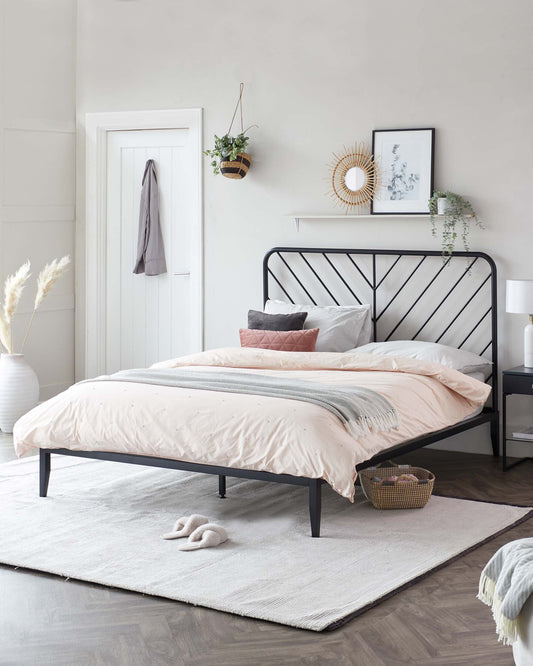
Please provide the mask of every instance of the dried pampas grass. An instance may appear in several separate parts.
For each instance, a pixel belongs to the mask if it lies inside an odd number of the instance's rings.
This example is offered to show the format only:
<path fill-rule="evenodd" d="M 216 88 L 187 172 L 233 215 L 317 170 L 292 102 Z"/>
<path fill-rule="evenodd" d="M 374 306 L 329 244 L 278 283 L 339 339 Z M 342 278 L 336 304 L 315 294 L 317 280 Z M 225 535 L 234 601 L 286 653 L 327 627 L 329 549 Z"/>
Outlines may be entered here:
<path fill-rule="evenodd" d="M 56 282 L 62 276 L 70 262 L 70 257 L 67 255 L 59 259 L 55 259 L 51 262 L 45 265 L 38 276 L 37 285 L 37 291 L 35 299 L 33 312 L 25 334 L 21 349 L 22 352 L 26 343 L 27 338 L 34 320 L 35 312 L 49 293 Z"/>
<path fill-rule="evenodd" d="M 10 328 L 5 319 L 1 311 L 0 312 L 0 341 L 2 345 L 8 353 L 12 353 L 11 338 L 10 332 Z"/>
<path fill-rule="evenodd" d="M 19 303 L 26 280 L 29 278 L 31 265 L 29 261 L 26 261 L 14 274 L 7 277 L 4 287 L 4 300 L 3 313 L 5 321 L 10 325 L 17 307 Z"/>
<path fill-rule="evenodd" d="M 39 275 L 37 285 L 37 293 L 35 298 L 34 309 L 35 310 L 39 307 L 52 288 L 55 283 L 59 278 L 63 274 L 70 262 L 70 256 L 65 256 L 60 259 L 55 259 L 43 268 Z"/>
<path fill-rule="evenodd" d="M 30 262 L 26 261 L 14 274 L 7 277 L 4 286 L 4 303 L 0 310 L 0 342 L 2 346 L 9 354 L 13 354 L 12 324 L 26 282 L 30 276 Z M 60 259 L 55 259 L 44 267 L 39 275 L 37 282 L 37 292 L 34 303 L 34 307 L 31 318 L 22 343 L 21 352 L 22 352 L 34 319 L 35 312 L 49 293 L 55 283 L 64 272 L 70 261 L 70 256 L 65 256 Z"/>
<path fill-rule="evenodd" d="M 31 266 L 29 261 L 26 261 L 14 274 L 7 277 L 4 286 L 4 299 L 3 312 L 0 321 L 0 340 L 8 353 L 13 353 L 12 326 L 12 322 L 17 308 L 26 282 L 30 275 L 30 270 Z"/>

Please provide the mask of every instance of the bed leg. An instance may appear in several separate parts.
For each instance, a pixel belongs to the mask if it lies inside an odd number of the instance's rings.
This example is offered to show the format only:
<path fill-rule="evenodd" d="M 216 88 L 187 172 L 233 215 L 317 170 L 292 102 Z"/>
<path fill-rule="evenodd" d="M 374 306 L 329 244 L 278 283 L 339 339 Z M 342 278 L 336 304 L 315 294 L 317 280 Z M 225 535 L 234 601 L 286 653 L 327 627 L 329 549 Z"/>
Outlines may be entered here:
<path fill-rule="evenodd" d="M 497 413 L 492 419 L 490 425 L 490 431 L 492 444 L 493 454 L 494 457 L 499 457 L 500 441 L 499 418 Z"/>
<path fill-rule="evenodd" d="M 219 478 L 219 497 L 221 498 L 225 498 L 226 492 L 226 476 L 224 475 L 219 475 L 218 480 Z"/>
<path fill-rule="evenodd" d="M 51 455 L 47 450 L 39 449 L 39 493 L 40 497 L 46 497 L 48 488 L 50 474 L 51 464 Z"/>
<path fill-rule="evenodd" d="M 321 479 L 310 479 L 309 484 L 309 509 L 311 528 L 311 536 L 316 538 L 320 537 L 321 507 L 321 490 L 322 484 Z"/>

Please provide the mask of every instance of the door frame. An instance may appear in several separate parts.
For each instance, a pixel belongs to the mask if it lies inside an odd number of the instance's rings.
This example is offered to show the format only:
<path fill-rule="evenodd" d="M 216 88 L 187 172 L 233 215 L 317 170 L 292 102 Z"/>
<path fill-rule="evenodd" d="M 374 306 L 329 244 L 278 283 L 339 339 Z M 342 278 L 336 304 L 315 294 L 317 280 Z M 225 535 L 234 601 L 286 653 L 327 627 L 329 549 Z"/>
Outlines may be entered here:
<path fill-rule="evenodd" d="M 193 326 L 193 339 L 198 348 L 204 350 L 203 227 L 202 108 L 120 112 L 86 113 L 86 195 L 85 218 L 85 276 L 84 294 L 85 342 L 84 377 L 92 377 L 105 373 L 106 345 L 106 260 L 107 226 L 107 148 L 108 132 L 113 131 L 164 129 L 189 129 L 194 147 L 192 161 L 189 166 L 197 175 L 197 186 L 192 194 L 195 202 L 191 217 L 193 244 L 193 255 L 191 259 L 191 281 L 192 301 L 195 306 Z"/>

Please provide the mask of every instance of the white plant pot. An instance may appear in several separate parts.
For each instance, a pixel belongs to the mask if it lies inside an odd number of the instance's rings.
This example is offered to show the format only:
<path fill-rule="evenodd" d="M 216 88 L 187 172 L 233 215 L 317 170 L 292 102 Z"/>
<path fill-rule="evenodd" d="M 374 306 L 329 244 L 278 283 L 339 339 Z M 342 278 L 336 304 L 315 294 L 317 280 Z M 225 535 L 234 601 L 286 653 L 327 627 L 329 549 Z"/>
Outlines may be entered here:
<path fill-rule="evenodd" d="M 6 354 L 2 353 L 0 357 L 0 430 L 5 433 L 12 433 L 14 424 L 19 418 L 38 404 L 39 394 L 39 382 L 36 374 L 26 361 L 23 354 Z"/>
<path fill-rule="evenodd" d="M 445 215 L 447 211 L 448 207 L 448 202 L 446 197 L 441 197 L 437 199 L 437 214 L 440 215 Z"/>

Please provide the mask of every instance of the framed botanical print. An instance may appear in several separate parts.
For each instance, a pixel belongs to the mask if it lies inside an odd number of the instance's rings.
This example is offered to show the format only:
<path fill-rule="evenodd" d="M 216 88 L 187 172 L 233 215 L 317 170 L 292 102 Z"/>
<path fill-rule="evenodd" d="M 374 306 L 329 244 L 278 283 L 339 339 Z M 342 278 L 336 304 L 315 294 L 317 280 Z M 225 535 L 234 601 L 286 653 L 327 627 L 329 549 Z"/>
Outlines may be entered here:
<path fill-rule="evenodd" d="M 422 128 L 420 129 L 394 130 L 374 130 L 372 137 L 372 154 L 381 171 L 383 185 L 378 194 L 371 203 L 371 214 L 392 214 L 413 215 L 429 213 L 428 201 L 433 194 L 434 180 L 434 160 L 435 128 Z"/>

